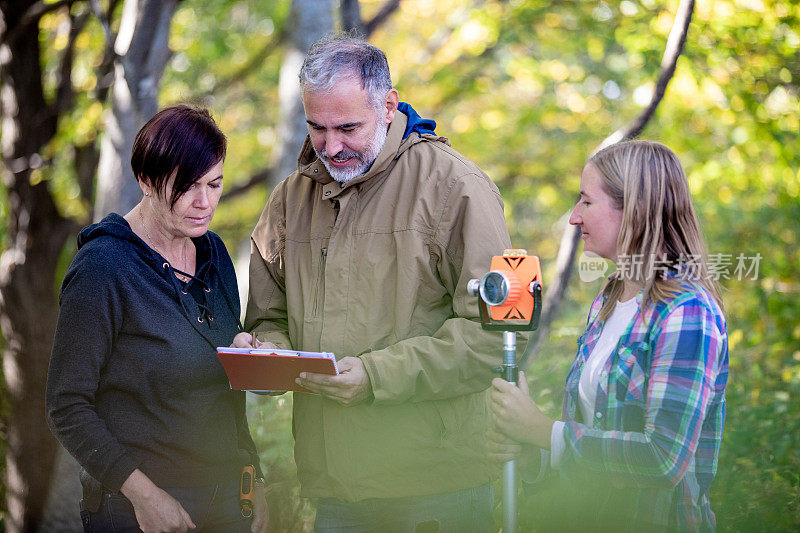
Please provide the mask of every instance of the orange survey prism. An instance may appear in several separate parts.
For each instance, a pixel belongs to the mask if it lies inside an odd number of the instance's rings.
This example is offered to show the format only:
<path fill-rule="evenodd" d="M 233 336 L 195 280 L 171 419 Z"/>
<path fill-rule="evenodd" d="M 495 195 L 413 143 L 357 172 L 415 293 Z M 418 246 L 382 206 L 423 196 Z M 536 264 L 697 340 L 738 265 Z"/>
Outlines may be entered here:
<path fill-rule="evenodd" d="M 528 289 L 533 282 L 541 281 L 541 270 L 539 258 L 535 256 L 528 256 L 525 250 L 511 249 L 505 251 L 503 255 L 493 257 L 490 266 L 490 270 L 501 274 L 508 284 L 508 297 L 500 304 L 491 306 L 491 318 L 496 321 L 514 320 L 529 321 L 534 311 L 534 297 Z"/>
<path fill-rule="evenodd" d="M 524 249 L 506 249 L 502 256 L 493 256 L 490 265 L 490 271 L 481 278 L 471 280 L 467 288 L 469 293 L 478 297 L 482 321 L 486 329 L 501 329 L 508 330 L 510 326 L 519 326 L 529 330 L 536 329 L 541 309 L 541 281 L 542 277 L 540 262 L 538 256 L 529 256 Z"/>
<path fill-rule="evenodd" d="M 285 391 L 312 392 L 294 382 L 301 372 L 339 375 L 334 354 L 329 352 L 309 352 L 274 349 L 247 349 L 227 347 L 217 347 L 217 355 L 223 366 L 228 377 L 231 389 L 260 392 Z"/>

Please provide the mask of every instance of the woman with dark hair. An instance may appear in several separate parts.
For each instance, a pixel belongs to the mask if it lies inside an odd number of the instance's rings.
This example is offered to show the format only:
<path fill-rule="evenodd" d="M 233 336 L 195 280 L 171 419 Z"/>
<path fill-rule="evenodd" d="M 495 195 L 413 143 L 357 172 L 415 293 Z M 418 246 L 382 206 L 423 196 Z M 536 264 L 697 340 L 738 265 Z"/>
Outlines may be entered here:
<path fill-rule="evenodd" d="M 529 396 L 524 374 L 520 373 L 520 388 L 498 378 L 493 381 L 492 406 L 497 428 L 491 435 L 490 453 L 500 460 L 512 459 L 520 450 L 518 442 L 551 451 L 545 465 L 561 472 L 569 511 L 551 512 L 567 530 L 713 530 L 716 522 L 709 501 L 709 488 L 716 472 L 723 427 L 728 366 L 728 342 L 719 289 L 709 273 L 705 246 L 690 197 L 686 176 L 675 154 L 661 144 L 635 140 L 610 146 L 591 157 L 582 172 L 579 200 L 570 217 L 570 223 L 581 227 L 585 250 L 615 262 L 618 268 L 591 306 L 585 333 L 578 339 L 578 353 L 568 373 L 561 421 L 554 421 L 543 414 Z"/>
<path fill-rule="evenodd" d="M 239 297 L 232 262 L 220 238 L 208 230 L 222 191 L 226 139 L 206 110 L 180 105 L 162 109 L 142 128 L 135 139 L 131 164 L 144 198 L 124 217 L 114 213 L 79 232 L 77 254 L 67 272 L 60 293 L 61 306 L 47 382 L 47 417 L 53 433 L 83 468 L 82 520 L 86 531 L 256 531 L 266 531 L 267 513 L 258 455 L 245 416 L 245 393 L 231 391 L 225 373 L 216 356 L 215 346 L 227 346 L 241 329 Z M 239 505 L 239 479 L 245 466 L 253 465 L 257 477 L 254 519 L 244 517 Z"/>

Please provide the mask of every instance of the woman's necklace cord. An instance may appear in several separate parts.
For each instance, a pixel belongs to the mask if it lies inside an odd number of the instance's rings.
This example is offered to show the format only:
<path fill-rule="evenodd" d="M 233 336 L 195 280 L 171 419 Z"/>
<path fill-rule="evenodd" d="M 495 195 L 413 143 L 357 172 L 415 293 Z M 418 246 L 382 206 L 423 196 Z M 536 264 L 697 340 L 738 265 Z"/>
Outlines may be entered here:
<path fill-rule="evenodd" d="M 140 222 L 144 231 L 147 243 L 150 247 L 171 263 L 170 259 L 156 246 L 154 241 L 144 220 L 144 217 L 141 205 L 139 208 L 139 214 Z M 183 255 L 181 268 L 179 270 L 186 272 L 188 267 L 186 249 L 186 243 L 184 242 L 182 249 Z M 175 272 L 176 277 L 184 283 L 188 282 L 191 278 L 178 272 Z"/>

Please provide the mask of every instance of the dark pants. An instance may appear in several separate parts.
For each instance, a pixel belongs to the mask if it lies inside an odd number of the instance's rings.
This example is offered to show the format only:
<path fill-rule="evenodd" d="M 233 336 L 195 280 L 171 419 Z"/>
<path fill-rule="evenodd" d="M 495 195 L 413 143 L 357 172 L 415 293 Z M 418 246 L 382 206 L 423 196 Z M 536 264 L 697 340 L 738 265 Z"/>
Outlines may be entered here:
<path fill-rule="evenodd" d="M 317 504 L 317 511 L 314 529 L 316 533 L 451 533 L 485 533 L 491 531 L 493 524 L 493 488 L 489 484 L 456 492 L 423 496 L 396 498 L 380 498 L 368 499 L 357 502 L 347 502 L 333 498 L 320 498 Z"/>
<path fill-rule="evenodd" d="M 239 505 L 239 481 L 230 483 L 199 487 L 162 488 L 181 504 L 197 527 L 194 532 L 249 533 L 251 519 L 243 517 Z M 140 531 L 131 502 L 121 494 L 104 493 L 102 499 L 101 505 L 97 512 L 80 511 L 85 533 L 111 532 L 120 533 L 131 533 Z"/>

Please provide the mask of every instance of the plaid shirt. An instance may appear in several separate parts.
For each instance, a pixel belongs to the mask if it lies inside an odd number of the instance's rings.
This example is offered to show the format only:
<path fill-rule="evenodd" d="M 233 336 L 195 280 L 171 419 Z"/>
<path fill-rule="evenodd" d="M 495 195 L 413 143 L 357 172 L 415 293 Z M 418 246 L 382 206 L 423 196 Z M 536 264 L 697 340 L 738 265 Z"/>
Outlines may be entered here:
<path fill-rule="evenodd" d="M 614 493 L 626 503 L 616 513 L 635 524 L 675 530 L 714 530 L 715 518 L 709 504 L 709 488 L 716 472 L 725 414 L 725 390 L 728 373 L 728 349 L 726 324 L 719 307 L 705 290 L 683 281 L 684 291 L 669 300 L 638 311 L 604 367 L 597 393 L 594 419 L 590 427 L 581 421 L 578 390 L 581 372 L 601 333 L 603 324 L 597 319 L 604 300 L 602 292 L 591 306 L 586 332 L 578 339 L 578 352 L 568 374 L 563 410 L 565 448 L 561 461 L 562 472 L 569 477 L 569 471 L 596 473 L 607 486 L 610 507 Z"/>

